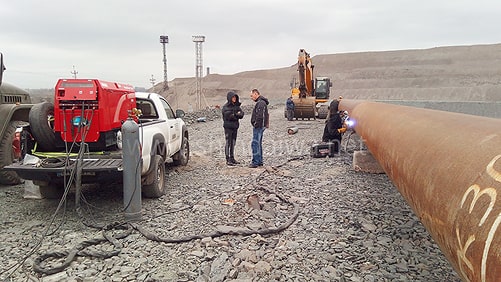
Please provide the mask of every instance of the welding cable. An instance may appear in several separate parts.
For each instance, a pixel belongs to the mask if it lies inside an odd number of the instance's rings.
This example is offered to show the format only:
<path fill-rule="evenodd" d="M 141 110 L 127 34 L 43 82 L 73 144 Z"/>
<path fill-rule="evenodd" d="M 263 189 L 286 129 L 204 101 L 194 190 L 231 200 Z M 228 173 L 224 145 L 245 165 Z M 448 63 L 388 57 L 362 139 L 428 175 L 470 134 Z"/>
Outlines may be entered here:
<path fill-rule="evenodd" d="M 63 119 L 62 117 L 63 123 L 63 136 L 65 136 L 66 137 L 67 131 L 66 113 L 66 109 L 63 108 L 62 111 Z M 65 152 L 68 153 L 68 144 L 65 140 L 64 142 L 65 146 Z M 65 138 L 63 138 L 63 139 L 67 139 Z"/>
<path fill-rule="evenodd" d="M 14 274 L 16 270 L 23 266 L 26 261 L 41 248 L 43 242 L 46 237 L 51 236 L 56 233 L 65 221 L 66 209 L 67 200 L 66 202 L 67 195 L 71 186 L 72 179 L 74 174 L 72 172 L 70 175 L 70 180 L 68 181 L 68 185 L 65 185 L 65 189 L 56 209 L 52 215 L 41 237 L 35 244 L 31 250 L 22 258 L 15 264 L 3 272 L 8 273 L 7 278 Z M 54 230 L 51 231 L 51 227 L 55 224 L 57 215 L 59 214 L 61 210 L 63 211 L 62 218 L 64 219 L 55 226 Z"/>
<path fill-rule="evenodd" d="M 82 122 L 80 122 L 79 127 L 79 131 L 81 138 L 80 146 L 78 154 L 76 161 L 76 166 L 75 171 L 76 169 L 75 190 L 75 208 L 78 214 L 82 217 L 80 202 L 81 193 L 82 187 L 81 188 L 82 182 L 82 172 L 83 168 L 82 166 L 84 147 L 85 149 L 85 139 L 88 131 L 84 129 L 88 126 L 86 125 L 82 126 Z M 85 103 L 86 102 L 82 101 L 83 105 L 82 106 L 82 112 L 85 112 Z M 82 113 L 82 120 L 86 120 L 84 115 Z"/>
<path fill-rule="evenodd" d="M 46 253 L 37 257 L 34 261 L 33 268 L 35 272 L 48 275 L 60 272 L 66 268 L 74 261 L 77 256 L 106 259 L 118 255 L 121 251 L 123 247 L 119 240 L 125 238 L 131 234 L 132 230 L 127 225 L 123 226 L 113 226 L 107 229 L 103 229 L 101 233 L 102 237 L 86 240 L 78 244 L 69 251 L 59 251 Z M 88 247 L 95 246 L 104 243 L 110 243 L 114 248 L 110 251 L 84 250 Z M 65 258 L 60 264 L 52 267 L 47 266 L 47 260 L 51 259 L 58 260 Z M 110 234 L 110 230 L 121 230 L 118 234 Z"/>
<path fill-rule="evenodd" d="M 83 212 L 82 209 L 81 201 L 88 204 L 82 192 L 82 182 L 83 164 L 84 154 L 90 154 L 88 148 L 86 151 L 87 145 L 85 141 L 93 120 L 95 110 L 91 108 L 91 114 L 89 119 L 85 119 L 89 121 L 89 122 L 81 127 L 80 132 L 81 137 L 80 148 L 76 160 L 76 165 L 75 194 L 75 208 L 77 213 L 85 226 L 92 228 L 98 229 L 102 229 L 105 225 L 95 223 L 93 220 L 86 217 Z M 93 221 L 92 223 L 89 221 Z"/>
<path fill-rule="evenodd" d="M 275 191 L 265 188 L 265 185 L 258 184 L 263 177 L 265 173 L 276 173 L 278 168 L 285 165 L 290 162 L 295 160 L 304 159 L 306 155 L 298 156 L 287 160 L 283 163 L 269 169 L 264 170 L 259 175 L 254 178 L 252 182 L 245 185 L 246 186 L 251 185 L 269 194 L 275 194 L 279 199 L 293 207 L 293 213 L 286 222 L 276 227 L 264 228 L 257 230 L 252 230 L 245 227 L 234 227 L 229 230 L 223 230 L 221 229 L 206 233 L 181 237 L 175 238 L 162 237 L 146 229 L 142 226 L 136 223 L 131 222 L 130 225 L 146 238 L 150 240 L 166 243 L 181 243 L 203 238 L 210 237 L 214 238 L 226 235 L 235 235 L 246 236 L 258 234 L 261 235 L 274 234 L 282 232 L 294 223 L 297 219 L 299 215 L 299 205 L 291 201 L 286 197 Z M 276 174 L 278 175 L 284 177 L 282 175 Z"/>
<path fill-rule="evenodd" d="M 74 181 L 75 177 L 77 177 L 78 168 L 76 166 L 74 161 L 70 159 L 70 153 L 73 149 L 76 144 L 76 138 L 73 138 L 72 144 L 67 152 L 67 154 L 65 158 L 65 164 L 63 176 L 64 190 L 63 196 L 61 198 L 60 203 L 66 203 L 66 198 L 68 194 L 72 184 Z M 79 148 L 79 152 L 77 154 L 77 160 L 79 159 L 82 154 L 83 148 Z M 82 101 L 82 111 L 84 111 L 85 107 L 85 101 Z M 69 176 L 69 178 L 67 178 L 67 173 L 64 173 L 69 170 L 70 171 Z M 65 146 L 67 149 L 67 143 L 65 140 Z M 73 114 L 73 109 L 72 112 Z M 79 126 L 80 128 L 80 123 Z M 84 140 L 83 138 L 82 141 Z"/>
<path fill-rule="evenodd" d="M 40 166 L 44 168 L 51 168 L 66 167 L 71 166 L 75 163 L 67 157 L 51 157 L 43 159 L 42 159 L 40 163 Z"/>

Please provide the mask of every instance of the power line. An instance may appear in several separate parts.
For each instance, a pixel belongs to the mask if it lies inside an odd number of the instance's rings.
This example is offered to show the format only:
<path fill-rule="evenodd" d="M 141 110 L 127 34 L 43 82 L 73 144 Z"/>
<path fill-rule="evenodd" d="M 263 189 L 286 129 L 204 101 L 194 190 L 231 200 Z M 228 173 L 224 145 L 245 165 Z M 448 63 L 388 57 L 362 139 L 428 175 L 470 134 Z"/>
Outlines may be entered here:
<path fill-rule="evenodd" d="M 73 66 L 73 70 L 74 71 L 70 72 L 73 76 L 74 79 L 78 78 L 77 77 L 78 71 L 76 71 L 74 64 Z"/>
<path fill-rule="evenodd" d="M 154 91 L 155 81 L 156 81 L 152 73 L 150 80 L 151 85 L 152 83 L 152 88 L 153 90 L 151 91 Z"/>

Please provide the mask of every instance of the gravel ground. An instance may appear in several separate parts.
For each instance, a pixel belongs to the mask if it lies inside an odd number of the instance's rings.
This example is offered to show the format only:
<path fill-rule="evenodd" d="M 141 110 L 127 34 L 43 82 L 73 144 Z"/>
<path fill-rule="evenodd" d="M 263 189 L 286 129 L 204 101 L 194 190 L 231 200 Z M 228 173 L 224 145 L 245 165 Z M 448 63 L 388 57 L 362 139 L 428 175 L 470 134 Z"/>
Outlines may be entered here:
<path fill-rule="evenodd" d="M 246 168 L 251 159 L 250 144 L 252 132 L 248 105 L 237 139 L 236 158 L 243 164 L 233 167 L 226 166 L 224 156 L 224 135 L 218 110 L 189 114 L 186 118 L 189 124 L 191 152 L 190 163 L 185 167 L 169 167 L 167 171 L 168 194 L 158 199 L 143 199 L 142 221 L 135 224 L 136 229 L 102 231 L 88 226 L 92 224 L 108 225 L 123 222 L 123 203 L 121 187 L 101 187 L 93 185 L 84 186 L 82 210 L 75 209 L 75 193 L 70 191 L 66 202 L 54 218 L 58 200 L 23 199 L 23 186 L 0 186 L 0 222 L 2 230 L 0 234 L 0 280 L 5 281 L 460 281 L 456 273 L 386 175 L 355 172 L 352 168 L 352 153 L 359 143 L 355 134 L 351 139 L 347 151 L 332 158 L 309 158 L 310 145 L 321 138 L 324 120 L 286 121 L 282 106 L 270 107 L 271 126 L 264 134 L 264 168 Z M 52 252 L 60 257 L 35 264 L 46 270 L 59 266 L 71 249 L 90 241 L 103 241 L 103 234 L 115 234 L 120 253 L 107 258 L 89 257 L 89 253 L 108 253 L 114 249 L 109 242 L 86 248 L 68 266 L 53 274 L 34 272 L 33 264 L 42 255 Z M 286 134 L 289 126 L 298 126 L 298 132 L 292 135 Z M 196 122 L 200 117 L 205 117 L 205 122 Z"/>

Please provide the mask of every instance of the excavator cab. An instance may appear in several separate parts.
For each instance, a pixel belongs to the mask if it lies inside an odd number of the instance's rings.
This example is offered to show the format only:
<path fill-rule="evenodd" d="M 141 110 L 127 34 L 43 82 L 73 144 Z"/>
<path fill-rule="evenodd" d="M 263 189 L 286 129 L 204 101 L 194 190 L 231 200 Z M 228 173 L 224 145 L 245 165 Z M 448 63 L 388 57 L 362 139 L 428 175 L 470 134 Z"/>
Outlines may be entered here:
<path fill-rule="evenodd" d="M 325 102 L 329 100 L 330 92 L 330 87 L 332 87 L 332 83 L 328 77 L 318 77 L 316 78 L 315 79 L 315 96 L 317 101 L 315 102 L 320 103 Z"/>

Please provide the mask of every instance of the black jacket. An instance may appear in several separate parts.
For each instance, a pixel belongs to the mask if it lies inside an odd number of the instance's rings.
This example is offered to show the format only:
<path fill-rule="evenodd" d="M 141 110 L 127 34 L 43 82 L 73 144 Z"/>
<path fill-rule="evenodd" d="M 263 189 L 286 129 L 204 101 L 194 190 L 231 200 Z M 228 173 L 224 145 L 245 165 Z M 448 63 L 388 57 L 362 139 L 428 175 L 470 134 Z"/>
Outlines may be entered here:
<path fill-rule="evenodd" d="M 293 110 L 295 109 L 295 105 L 291 98 L 288 98 L 286 101 L 286 109 L 289 110 Z"/>
<path fill-rule="evenodd" d="M 243 119 L 244 113 L 240 107 L 239 96 L 235 93 L 230 91 L 227 95 L 227 102 L 223 105 L 222 109 L 223 127 L 229 129 L 239 129 L 239 119 Z M 233 104 L 231 100 L 233 96 L 236 96 L 236 102 Z"/>
<path fill-rule="evenodd" d="M 251 118 L 251 123 L 254 128 L 260 128 L 267 127 L 269 124 L 269 117 L 268 110 L 267 106 L 269 103 L 268 99 L 262 96 L 259 96 L 255 102 L 256 102 Z"/>
<path fill-rule="evenodd" d="M 337 114 L 332 114 L 329 118 L 325 126 L 322 138 L 323 143 L 324 142 L 328 142 L 333 140 L 337 140 L 340 141 L 341 139 L 341 135 L 338 131 L 338 129 L 342 128 L 343 124 L 342 120 L 338 112 Z"/>

